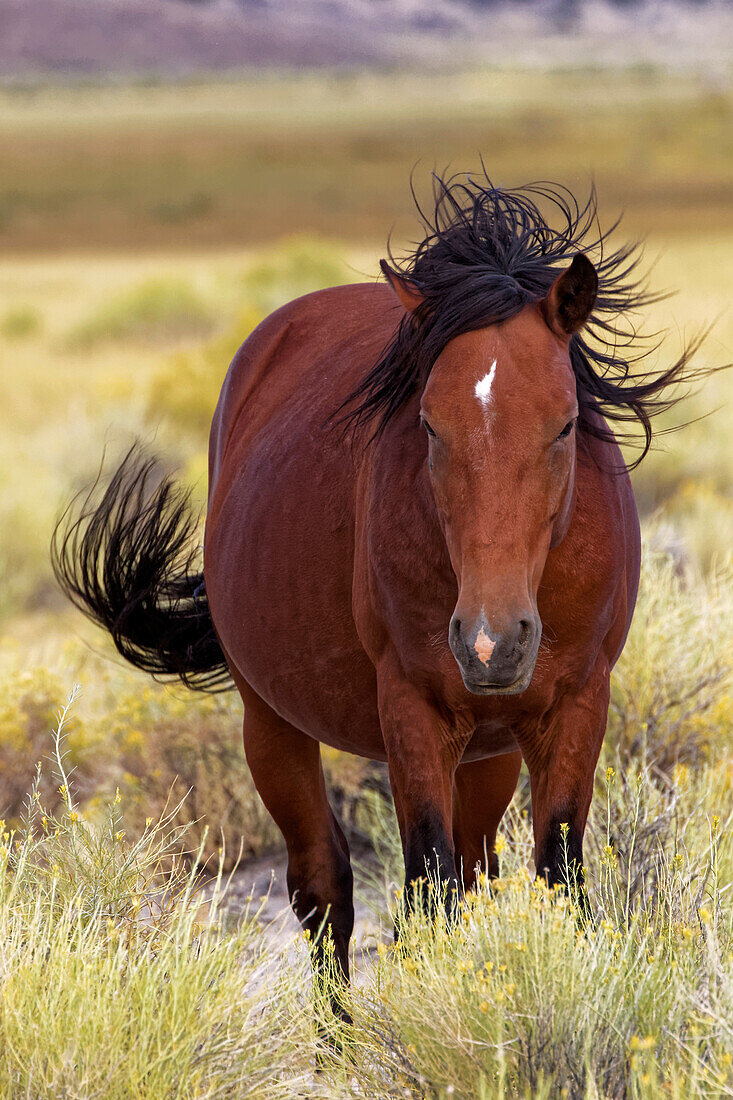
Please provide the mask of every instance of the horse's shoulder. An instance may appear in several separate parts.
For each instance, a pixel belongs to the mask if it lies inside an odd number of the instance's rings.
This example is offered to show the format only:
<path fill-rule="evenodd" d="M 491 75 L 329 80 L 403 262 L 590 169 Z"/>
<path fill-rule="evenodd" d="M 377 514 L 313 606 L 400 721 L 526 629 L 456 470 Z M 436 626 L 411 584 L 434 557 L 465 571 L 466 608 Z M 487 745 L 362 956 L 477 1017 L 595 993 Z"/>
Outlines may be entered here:
<path fill-rule="evenodd" d="M 587 536 L 595 548 L 595 552 L 611 558 L 616 557 L 623 558 L 626 544 L 638 522 L 633 490 L 620 450 L 615 443 L 610 444 L 593 438 L 579 449 L 576 476 L 576 510 L 582 519 Z"/>

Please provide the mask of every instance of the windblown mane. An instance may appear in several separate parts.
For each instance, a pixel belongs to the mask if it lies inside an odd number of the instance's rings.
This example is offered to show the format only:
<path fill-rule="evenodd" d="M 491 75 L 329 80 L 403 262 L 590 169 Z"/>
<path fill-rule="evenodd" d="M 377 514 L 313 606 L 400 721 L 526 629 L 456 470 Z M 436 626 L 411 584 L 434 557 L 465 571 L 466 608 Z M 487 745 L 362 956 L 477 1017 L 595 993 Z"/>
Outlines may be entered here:
<path fill-rule="evenodd" d="M 631 466 L 639 464 L 652 442 L 652 417 L 670 409 L 688 393 L 687 385 L 710 373 L 710 368 L 688 366 L 704 335 L 695 337 L 672 366 L 656 371 L 644 361 L 659 346 L 657 333 L 650 338 L 639 334 L 631 317 L 640 309 L 666 297 L 649 291 L 637 272 L 641 249 L 636 242 L 608 251 L 606 244 L 618 221 L 605 233 L 598 228 L 595 189 L 582 207 L 569 190 L 557 184 L 536 184 L 513 190 L 496 188 L 485 174 L 480 178 L 466 176 L 434 177 L 434 208 L 430 216 L 415 202 L 426 233 L 423 240 L 399 263 L 391 257 L 395 269 L 418 288 L 425 301 L 412 313 L 404 316 L 395 336 L 372 369 L 339 409 L 345 422 L 357 428 L 376 422 L 371 438 L 375 439 L 410 397 L 424 387 L 433 364 L 447 343 L 458 335 L 512 318 L 530 303 L 540 301 L 577 252 L 584 252 L 594 262 L 600 282 L 593 313 L 582 334 L 571 337 L 570 358 L 577 382 L 581 430 L 600 439 L 640 443 L 642 452 Z M 589 416 L 591 408 L 601 412 L 612 425 L 640 425 L 643 436 L 631 429 L 604 430 L 597 419 Z"/>

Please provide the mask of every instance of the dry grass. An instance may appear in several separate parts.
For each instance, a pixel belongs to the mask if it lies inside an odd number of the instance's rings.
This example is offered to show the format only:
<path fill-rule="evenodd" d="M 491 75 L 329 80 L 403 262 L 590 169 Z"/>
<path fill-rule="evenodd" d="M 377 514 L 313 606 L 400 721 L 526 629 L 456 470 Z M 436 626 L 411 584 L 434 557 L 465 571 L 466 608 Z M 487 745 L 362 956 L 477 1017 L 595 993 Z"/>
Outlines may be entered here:
<path fill-rule="evenodd" d="M 252 913 L 246 913 L 238 928 L 224 930 L 221 913 L 222 880 L 204 914 L 196 896 L 196 883 L 179 859 L 186 832 L 171 814 L 151 819 L 132 841 L 117 798 L 110 802 L 98 823 L 91 823 L 76 802 L 73 784 L 66 771 L 64 728 L 68 712 L 61 710 L 53 743 L 55 780 L 62 794 L 56 814 L 45 805 L 38 784 L 29 791 L 25 815 L 18 832 L 0 826 L 0 1089 L 3 1097 L 90 1098 L 243 1096 L 286 1100 L 311 1080 L 312 1029 L 304 1009 L 303 969 L 286 963 L 266 947 Z"/>

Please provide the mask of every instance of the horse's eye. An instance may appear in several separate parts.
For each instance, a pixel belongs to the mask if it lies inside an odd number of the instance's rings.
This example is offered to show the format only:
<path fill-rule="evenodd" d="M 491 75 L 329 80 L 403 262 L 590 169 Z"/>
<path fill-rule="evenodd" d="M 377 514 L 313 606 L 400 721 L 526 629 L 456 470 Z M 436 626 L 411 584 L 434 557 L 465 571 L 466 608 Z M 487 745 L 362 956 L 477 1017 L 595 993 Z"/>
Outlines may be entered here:
<path fill-rule="evenodd" d="M 431 437 L 435 438 L 436 434 L 435 432 L 429 423 L 425 418 L 422 418 L 421 422 L 427 433 Z"/>
<path fill-rule="evenodd" d="M 565 438 L 570 434 L 574 427 L 577 420 L 574 418 L 567 423 L 563 429 L 556 438 L 558 440 Z"/>

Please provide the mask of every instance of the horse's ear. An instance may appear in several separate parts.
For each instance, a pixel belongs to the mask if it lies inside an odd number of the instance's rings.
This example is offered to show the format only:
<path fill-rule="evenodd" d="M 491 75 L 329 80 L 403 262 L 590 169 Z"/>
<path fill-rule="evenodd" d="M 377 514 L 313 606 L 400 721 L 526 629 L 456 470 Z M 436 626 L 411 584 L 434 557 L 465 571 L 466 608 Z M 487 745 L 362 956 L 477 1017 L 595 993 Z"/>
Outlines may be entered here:
<path fill-rule="evenodd" d="M 595 304 L 598 288 L 598 276 L 595 268 L 585 255 L 579 253 L 574 258 L 569 268 L 558 277 L 552 285 L 547 295 L 540 304 L 542 314 L 549 327 L 558 337 L 566 339 L 583 327 L 587 321 Z"/>
<path fill-rule="evenodd" d="M 409 312 L 413 312 L 424 300 L 423 296 L 413 283 L 399 275 L 390 268 L 386 260 L 382 259 L 380 263 L 381 270 L 405 309 Z"/>

